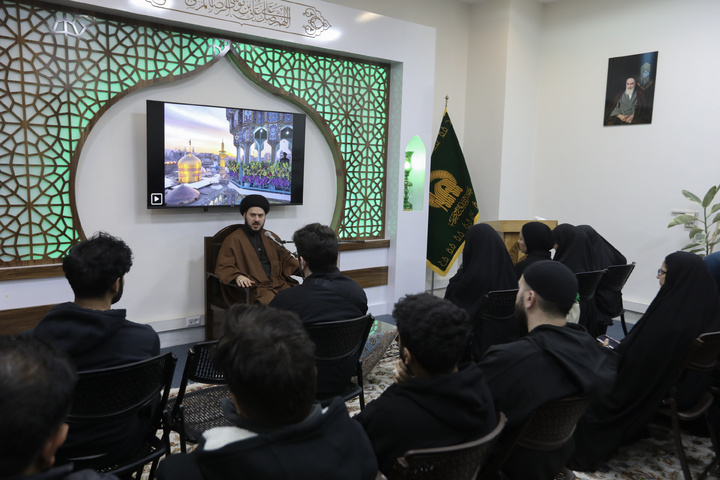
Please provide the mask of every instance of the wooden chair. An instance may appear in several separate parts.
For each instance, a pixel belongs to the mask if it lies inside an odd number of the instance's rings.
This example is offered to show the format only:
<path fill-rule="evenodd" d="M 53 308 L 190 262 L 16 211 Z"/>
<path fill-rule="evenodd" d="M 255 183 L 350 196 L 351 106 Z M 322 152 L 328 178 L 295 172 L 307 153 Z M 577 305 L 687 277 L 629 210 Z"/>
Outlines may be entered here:
<path fill-rule="evenodd" d="M 397 458 L 387 480 L 474 480 L 486 460 L 496 441 L 506 424 L 506 416 L 500 411 L 497 425 L 490 433 L 479 439 L 458 445 L 435 448 L 412 450 Z"/>
<path fill-rule="evenodd" d="M 218 341 L 207 341 L 195 345 L 189 349 L 187 358 L 177 396 L 168 402 L 171 429 L 179 433 L 181 453 L 186 453 L 187 442 L 198 443 L 204 431 L 219 426 L 232 426 L 231 422 L 225 419 L 222 409 L 222 399 L 231 397 L 223 373 L 215 367 L 212 361 L 212 349 L 217 345 Z M 185 392 L 189 381 L 214 385 L 190 392 Z"/>
<path fill-rule="evenodd" d="M 156 357 L 126 365 L 98 370 L 79 372 L 71 409 L 67 419 L 71 431 L 74 426 L 113 424 L 138 415 L 140 411 L 146 409 L 152 413 L 146 429 L 138 434 L 137 438 L 133 439 L 134 444 L 142 446 L 132 458 L 114 459 L 116 452 L 108 452 L 71 458 L 76 470 L 88 468 L 107 473 L 123 476 L 135 473 L 139 479 L 146 464 L 151 463 L 149 478 L 153 479 L 159 459 L 170 452 L 169 433 L 166 408 L 177 358 L 172 352 Z M 163 432 L 162 439 L 157 437 L 157 432 L 161 428 Z"/>
<path fill-rule="evenodd" d="M 620 294 L 630 275 L 634 269 L 636 264 L 634 261 L 632 264 L 622 265 L 617 265 L 609 266 L 606 272 L 597 288 L 619 293 Z M 622 305 L 622 300 L 620 300 L 620 311 L 604 311 L 612 318 L 621 317 L 621 325 L 624 333 L 626 336 L 628 332 L 624 315 L 625 311 Z"/>
<path fill-rule="evenodd" d="M 361 410 L 365 407 L 363 386 L 362 363 L 360 357 L 369 335 L 370 330 L 375 319 L 371 314 L 352 319 L 311 323 L 304 326 L 316 346 L 315 359 L 318 372 L 318 380 L 329 371 L 341 364 L 355 365 L 354 374 L 356 378 L 356 383 L 351 380 L 352 374 L 348 375 L 346 388 L 338 394 L 347 401 L 358 396 Z"/>
<path fill-rule="evenodd" d="M 242 226 L 241 224 L 234 224 L 223 228 L 214 235 L 210 237 L 204 237 L 205 284 L 205 322 L 206 340 L 214 340 L 220 337 L 221 332 L 216 330 L 216 326 L 222 327 L 225 312 L 229 307 L 222 294 L 222 286 L 220 280 L 215 274 L 216 261 L 223 242 L 229 235 Z M 250 289 L 246 288 L 242 289 L 236 285 L 226 285 L 225 288 L 237 289 L 238 292 L 244 291 L 245 298 L 247 303 L 251 301 Z"/>
<path fill-rule="evenodd" d="M 719 459 L 718 438 L 712 424 L 708 418 L 709 411 L 714 402 L 714 396 L 710 387 L 692 407 L 680 411 L 677 402 L 677 390 L 675 385 L 664 400 L 658 412 L 670 418 L 675 446 L 682 467 L 684 478 L 688 480 L 693 480 L 682 444 L 682 438 L 680 426 L 680 421 L 689 421 L 704 417 L 710 436 L 715 454 L 715 458 L 703 471 L 698 478 L 705 478 L 710 470 L 717 464 Z M 676 380 L 676 384 L 689 371 L 704 373 L 711 377 L 715 369 L 720 353 L 720 332 L 713 332 L 700 335 L 693 343 L 678 370 Z"/>
<path fill-rule="evenodd" d="M 521 424 L 506 430 L 499 440 L 497 446 L 487 467 L 480 472 L 478 480 L 487 480 L 494 479 L 496 474 L 503 467 L 516 445 L 541 452 L 553 452 L 562 448 L 571 439 L 577 424 L 589 405 L 590 399 L 586 397 L 574 396 L 549 402 L 539 407 Z M 568 452 L 568 456 L 573 452 Z"/>

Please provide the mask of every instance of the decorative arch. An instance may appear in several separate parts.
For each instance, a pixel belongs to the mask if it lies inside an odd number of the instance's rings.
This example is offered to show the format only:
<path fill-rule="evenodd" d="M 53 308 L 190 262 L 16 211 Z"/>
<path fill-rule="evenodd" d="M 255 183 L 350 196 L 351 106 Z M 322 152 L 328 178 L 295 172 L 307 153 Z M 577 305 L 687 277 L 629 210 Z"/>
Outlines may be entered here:
<path fill-rule="evenodd" d="M 0 81 L 0 106 L 3 110 L 3 127 L 0 133 L 0 219 L 4 225 L 0 235 L 0 279 L 35 278 L 62 274 L 59 264 L 69 248 L 84 237 L 75 201 L 75 176 L 82 146 L 100 117 L 115 103 L 133 91 L 155 84 L 174 81 L 203 71 L 226 54 L 251 81 L 301 107 L 319 127 L 331 149 L 338 176 L 338 194 L 332 223 L 340 238 L 383 238 L 388 117 L 389 65 L 279 47 L 213 38 L 198 32 L 178 30 L 68 8 L 7 1 L 0 6 L 4 21 L 0 26 L 0 62 L 8 67 L 6 75 Z"/>

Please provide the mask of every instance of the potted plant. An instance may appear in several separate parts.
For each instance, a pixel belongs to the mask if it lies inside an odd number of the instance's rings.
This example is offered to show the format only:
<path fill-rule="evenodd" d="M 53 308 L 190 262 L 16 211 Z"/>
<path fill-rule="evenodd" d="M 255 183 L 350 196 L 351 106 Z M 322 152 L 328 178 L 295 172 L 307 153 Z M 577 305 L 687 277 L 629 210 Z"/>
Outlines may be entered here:
<path fill-rule="evenodd" d="M 682 194 L 689 200 L 702 206 L 702 216 L 698 219 L 693 215 L 685 214 L 677 216 L 668 224 L 668 228 L 689 223 L 699 222 L 700 224 L 694 224 L 689 233 L 690 243 L 681 248 L 691 253 L 697 253 L 703 257 L 712 253 L 715 245 L 720 242 L 717 238 L 720 219 L 720 202 L 712 204 L 720 188 L 720 186 L 712 186 L 701 200 L 698 196 L 686 190 L 682 190 Z"/>

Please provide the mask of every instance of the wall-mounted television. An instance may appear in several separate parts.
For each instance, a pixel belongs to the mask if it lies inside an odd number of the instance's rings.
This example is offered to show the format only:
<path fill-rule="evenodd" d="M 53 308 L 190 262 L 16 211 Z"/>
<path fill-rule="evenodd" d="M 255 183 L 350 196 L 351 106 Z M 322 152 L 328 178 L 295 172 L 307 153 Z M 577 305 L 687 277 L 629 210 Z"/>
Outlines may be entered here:
<path fill-rule="evenodd" d="M 247 194 L 260 194 L 266 197 L 272 205 L 297 205 L 303 203 L 303 182 L 306 114 L 231 107 L 223 107 L 147 100 L 147 205 L 149 209 L 202 207 L 206 209 L 237 206 Z"/>

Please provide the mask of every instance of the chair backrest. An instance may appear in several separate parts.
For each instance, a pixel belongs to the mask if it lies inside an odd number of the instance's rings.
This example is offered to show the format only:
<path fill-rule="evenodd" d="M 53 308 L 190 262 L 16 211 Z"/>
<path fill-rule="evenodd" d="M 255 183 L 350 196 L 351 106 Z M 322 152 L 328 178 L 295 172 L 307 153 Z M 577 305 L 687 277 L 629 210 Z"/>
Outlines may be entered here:
<path fill-rule="evenodd" d="M 637 264 L 634 262 L 626 265 L 613 265 L 608 267 L 606 272 L 602 279 L 598 288 L 619 292 L 621 291 Z"/>
<path fill-rule="evenodd" d="M 591 401 L 588 397 L 571 397 L 549 402 L 536 409 L 532 414 L 518 439 L 517 444 L 530 449 L 544 451 L 553 451 L 561 447 L 572 437 L 577 423 L 585 412 Z"/>
<path fill-rule="evenodd" d="M 206 286 L 206 298 L 214 304 L 227 307 L 222 295 L 220 287 L 220 282 L 215 276 L 216 261 L 223 242 L 229 235 L 242 226 L 241 224 L 234 224 L 225 227 L 212 236 L 208 236 L 204 237 L 204 257 L 206 281 L 208 282 Z"/>
<path fill-rule="evenodd" d="M 580 299 L 585 301 L 590 300 L 594 297 L 597 288 L 606 270 L 597 270 L 599 271 L 582 272 L 575 274 L 578 282 L 578 292 Z"/>
<path fill-rule="evenodd" d="M 337 362 L 349 357 L 355 356 L 359 359 L 375 318 L 370 314 L 364 316 L 346 320 L 319 322 L 304 325 L 316 347 L 315 356 L 316 362 L 324 363 Z"/>
<path fill-rule="evenodd" d="M 720 332 L 709 332 L 701 335 L 694 340 L 678 372 L 678 379 L 686 369 L 702 372 L 713 372 L 720 356 Z"/>
<path fill-rule="evenodd" d="M 513 316 L 515 309 L 515 305 L 518 289 L 511 289 L 509 290 L 501 290 L 491 291 L 486 294 L 481 315 L 484 319 L 499 320 L 505 320 L 509 319 Z"/>
<path fill-rule="evenodd" d="M 218 344 L 218 340 L 197 343 L 189 349 L 184 375 L 187 374 L 187 380 L 209 384 L 227 384 L 223 372 L 217 369 L 214 364 L 212 357 L 214 347 Z"/>
<path fill-rule="evenodd" d="M 156 414 L 153 424 L 157 430 L 162 416 L 162 410 L 167 403 L 177 357 L 173 353 L 169 353 L 134 363 L 110 368 L 82 372 L 78 373 L 78 382 L 75 388 L 72 407 L 67 420 L 69 424 L 76 423 L 94 423 L 117 420 L 134 414 L 149 405 L 160 400 L 160 408 L 155 409 Z"/>
<path fill-rule="evenodd" d="M 424 480 L 473 480 L 488 457 L 495 442 L 506 424 L 506 416 L 500 411 L 497 425 L 490 433 L 479 439 L 458 445 L 435 448 L 411 450 L 397 459 L 389 476 L 389 480 L 409 479 Z"/>

